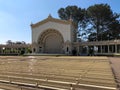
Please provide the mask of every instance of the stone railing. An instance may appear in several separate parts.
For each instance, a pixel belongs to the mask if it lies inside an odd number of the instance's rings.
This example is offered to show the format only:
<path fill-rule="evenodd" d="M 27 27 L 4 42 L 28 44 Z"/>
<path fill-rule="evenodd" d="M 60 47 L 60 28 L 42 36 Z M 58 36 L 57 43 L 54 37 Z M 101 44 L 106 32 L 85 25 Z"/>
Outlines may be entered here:
<path fill-rule="evenodd" d="M 72 44 L 82 46 L 84 45 L 85 47 L 85 45 L 88 46 L 103 45 L 113 45 L 120 44 L 120 40 L 110 40 L 106 41 L 97 41 L 85 42 L 75 42 Z"/>
<path fill-rule="evenodd" d="M 5 47 L 12 48 L 16 47 L 14 48 L 19 47 L 30 47 L 30 44 L 0 44 L 0 47 Z"/>

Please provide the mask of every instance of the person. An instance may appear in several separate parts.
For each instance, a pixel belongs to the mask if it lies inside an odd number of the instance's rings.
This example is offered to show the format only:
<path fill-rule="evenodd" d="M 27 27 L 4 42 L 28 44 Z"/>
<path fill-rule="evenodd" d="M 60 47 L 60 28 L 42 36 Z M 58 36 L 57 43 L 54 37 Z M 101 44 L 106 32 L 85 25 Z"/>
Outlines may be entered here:
<path fill-rule="evenodd" d="M 90 48 L 89 53 L 90 56 L 93 56 L 94 55 L 94 51 L 93 48 Z"/>
<path fill-rule="evenodd" d="M 73 56 L 74 56 L 78 53 L 77 52 L 74 48 L 72 51 Z"/>

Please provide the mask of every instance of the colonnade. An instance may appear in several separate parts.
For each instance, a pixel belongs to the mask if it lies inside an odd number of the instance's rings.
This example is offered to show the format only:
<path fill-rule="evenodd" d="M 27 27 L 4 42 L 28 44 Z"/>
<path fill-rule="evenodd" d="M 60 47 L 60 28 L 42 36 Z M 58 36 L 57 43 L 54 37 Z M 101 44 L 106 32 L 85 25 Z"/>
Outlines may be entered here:
<path fill-rule="evenodd" d="M 21 52 L 22 51 L 26 51 L 24 52 L 28 51 L 28 50 L 30 47 L 31 46 L 27 44 L 24 44 L 20 45 L 0 45 L 0 55 L 5 54 L 20 54 Z"/>
<path fill-rule="evenodd" d="M 87 42 L 80 42 L 74 43 L 74 46 L 78 48 L 76 48 L 77 50 L 77 55 L 84 54 L 89 54 L 91 48 L 92 48 L 95 54 L 110 54 L 115 53 L 120 54 L 120 40 L 112 40 L 110 41 L 101 41 Z"/>
<path fill-rule="evenodd" d="M 100 51 L 97 52 L 100 53 L 120 53 L 120 45 L 102 45 L 97 47 L 100 47 Z"/>

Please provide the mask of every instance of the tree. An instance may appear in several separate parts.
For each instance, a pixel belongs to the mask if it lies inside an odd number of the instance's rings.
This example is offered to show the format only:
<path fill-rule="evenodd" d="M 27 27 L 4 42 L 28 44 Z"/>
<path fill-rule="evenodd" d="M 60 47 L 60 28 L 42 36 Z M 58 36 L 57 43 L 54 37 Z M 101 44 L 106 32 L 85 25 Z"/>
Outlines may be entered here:
<path fill-rule="evenodd" d="M 96 41 L 96 33 L 92 33 L 88 36 L 88 40 L 91 41 Z"/>
<path fill-rule="evenodd" d="M 20 42 L 23 44 L 26 44 L 26 42 L 24 41 Z"/>
<path fill-rule="evenodd" d="M 18 41 L 14 42 L 10 40 L 9 40 L 5 43 L 8 44 L 26 44 L 26 42 L 24 41 Z"/>
<path fill-rule="evenodd" d="M 22 42 L 18 41 L 16 41 L 15 44 L 22 44 Z"/>
<path fill-rule="evenodd" d="M 87 8 L 87 10 L 76 6 L 68 6 L 65 8 L 60 8 L 58 11 L 59 17 L 64 20 L 67 20 L 72 19 L 75 24 L 76 24 L 78 31 L 79 32 L 75 32 L 79 35 L 78 36 L 82 37 L 81 42 L 83 38 L 84 37 L 86 36 L 89 41 L 94 41 L 99 40 L 97 41 L 104 40 L 119 39 L 120 37 L 120 14 L 116 13 L 113 12 L 108 4 L 96 4 L 94 5 L 93 5 Z"/>
<path fill-rule="evenodd" d="M 109 28 L 108 33 L 109 39 L 120 39 L 120 24 L 119 20 L 115 20 L 117 21 L 111 22 L 113 23 L 109 25 Z"/>
<path fill-rule="evenodd" d="M 7 44 L 11 44 L 14 43 L 10 40 L 9 40 L 5 43 Z"/>
<path fill-rule="evenodd" d="M 31 48 L 26 48 L 26 53 L 32 53 L 32 52 Z"/>
<path fill-rule="evenodd" d="M 110 33 L 115 32 L 116 32 L 115 30 L 119 30 L 114 27 L 117 26 L 118 28 L 119 24 L 119 21 L 117 20 L 119 17 L 120 16 L 116 13 L 113 13 L 113 12 L 110 7 L 109 5 L 105 4 L 96 4 L 92 6 L 91 6 L 87 9 L 87 13 L 89 18 L 89 32 L 91 32 L 89 36 L 89 38 L 90 42 L 92 40 L 94 40 L 91 38 L 90 37 L 94 37 L 96 34 L 96 36 L 97 37 L 93 38 L 99 41 L 100 40 L 110 39 L 109 35 L 113 35 Z M 107 36 L 109 38 L 104 37 L 103 35 L 104 33 L 106 37 Z M 114 29 L 114 32 L 113 30 Z"/>
<path fill-rule="evenodd" d="M 78 30 L 78 32 L 75 32 L 79 35 L 77 36 L 82 36 L 87 35 L 85 33 L 85 29 L 87 25 L 86 24 L 87 20 L 86 22 L 87 19 L 85 15 L 86 15 L 86 10 L 78 7 L 76 6 L 68 6 L 65 8 L 60 8 L 58 11 L 59 17 L 63 20 L 67 20 L 72 19 L 74 23 L 75 23 Z M 82 30 L 82 34 L 81 32 Z"/>

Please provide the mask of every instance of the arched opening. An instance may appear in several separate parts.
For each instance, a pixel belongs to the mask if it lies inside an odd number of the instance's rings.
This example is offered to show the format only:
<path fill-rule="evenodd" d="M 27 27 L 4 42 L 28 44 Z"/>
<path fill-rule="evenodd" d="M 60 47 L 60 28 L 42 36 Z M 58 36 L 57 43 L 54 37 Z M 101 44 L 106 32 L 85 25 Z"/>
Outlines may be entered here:
<path fill-rule="evenodd" d="M 45 40 L 45 44 L 44 42 L 45 48 L 44 52 L 47 53 L 61 53 L 62 48 L 61 45 L 62 47 L 61 38 L 59 36 L 53 34 L 49 35 Z"/>
<path fill-rule="evenodd" d="M 51 54 L 56 53 L 62 53 L 63 51 L 62 52 L 63 48 L 62 50 L 63 41 L 63 37 L 62 36 L 57 30 L 56 30 L 51 29 L 47 30 L 41 34 L 39 40 L 38 39 L 39 44 L 43 46 L 43 53 L 51 53 L 49 54 L 53 53 Z"/>

